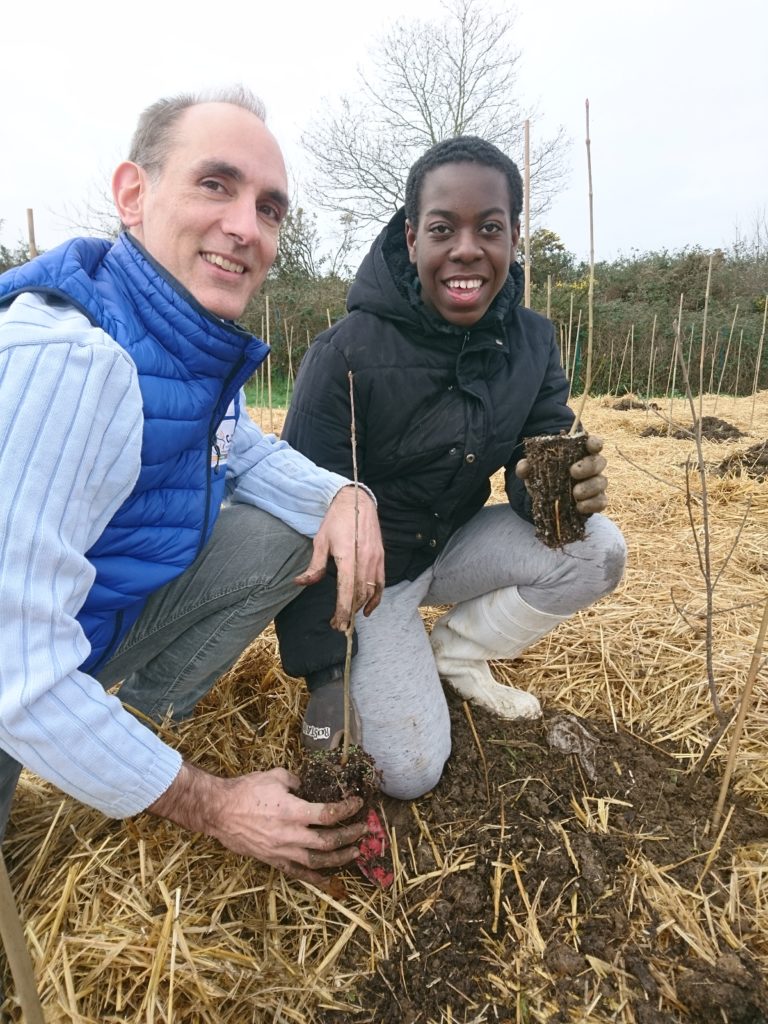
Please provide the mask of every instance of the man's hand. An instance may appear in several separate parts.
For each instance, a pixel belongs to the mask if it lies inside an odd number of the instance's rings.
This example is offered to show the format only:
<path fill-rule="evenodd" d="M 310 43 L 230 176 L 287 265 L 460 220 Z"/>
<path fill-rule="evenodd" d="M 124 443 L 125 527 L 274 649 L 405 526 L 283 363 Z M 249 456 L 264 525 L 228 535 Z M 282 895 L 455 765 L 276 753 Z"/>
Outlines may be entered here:
<path fill-rule="evenodd" d="M 384 587 L 384 552 L 375 504 L 366 491 L 351 485 L 341 489 L 334 498 L 314 540 L 313 557 L 306 571 L 296 578 L 295 583 L 304 586 L 318 582 L 325 574 L 328 558 L 333 556 L 337 569 L 337 603 L 331 626 L 342 631 L 346 630 L 355 612 L 362 607 L 366 617 L 379 605 Z M 357 558 L 355 561 L 355 501 L 356 491 L 358 502 L 358 530 Z"/>
<path fill-rule="evenodd" d="M 600 454 L 603 447 L 603 439 L 595 435 L 589 435 L 586 442 L 589 455 L 573 464 L 570 469 L 571 476 L 576 482 L 573 487 L 573 494 L 578 512 L 585 516 L 605 510 L 607 503 L 607 479 L 603 474 L 607 464 L 605 457 Z M 527 479 L 530 473 L 529 465 L 527 459 L 520 459 L 515 468 L 516 476 L 527 484 Z"/>
<path fill-rule="evenodd" d="M 358 796 L 336 803 L 311 803 L 300 799 L 292 793 L 299 785 L 298 778 L 284 769 L 256 772 L 231 779 L 218 778 L 185 763 L 176 779 L 165 793 L 148 808 L 149 812 L 168 819 L 188 829 L 215 837 L 229 850 L 252 857 L 278 868 L 287 875 L 326 888 L 329 879 L 319 871 L 340 867 L 354 860 L 359 852 L 356 843 L 368 831 L 365 822 L 345 825 L 339 824 L 361 809 L 362 801 Z"/>

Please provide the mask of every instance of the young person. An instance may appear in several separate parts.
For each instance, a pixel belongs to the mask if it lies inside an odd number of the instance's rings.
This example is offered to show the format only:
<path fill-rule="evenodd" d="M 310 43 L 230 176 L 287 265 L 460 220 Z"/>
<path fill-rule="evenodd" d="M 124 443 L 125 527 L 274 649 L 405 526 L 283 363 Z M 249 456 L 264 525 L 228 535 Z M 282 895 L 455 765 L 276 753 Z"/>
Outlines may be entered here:
<path fill-rule="evenodd" d="M 573 417 L 551 322 L 520 305 L 524 277 L 516 258 L 523 187 L 516 165 L 494 145 L 475 137 L 458 137 L 437 144 L 412 165 L 406 185 L 405 205 L 382 232 L 361 265 L 348 296 L 348 314 L 314 341 L 302 364 L 283 437 L 318 464 L 348 476 L 352 473 L 349 373 L 353 375 L 359 477 L 376 495 L 386 554 L 386 588 L 376 616 L 357 619 L 357 647 L 350 678 L 358 738 L 383 772 L 383 790 L 401 799 L 418 796 L 437 784 L 450 751 L 449 714 L 440 678 L 464 696 L 510 718 L 540 715 L 537 697 L 494 680 L 487 659 L 512 658 L 571 615 L 613 590 L 623 574 L 626 547 L 616 525 L 600 514 L 607 504 L 601 440 L 590 438 L 590 455 L 571 468 L 578 509 L 590 516 L 584 541 L 551 551 L 535 538 L 525 484 L 523 438 L 570 428 Z M 306 677 L 310 692 L 302 733 L 307 745 L 333 745 L 340 738 L 344 637 L 329 626 L 333 610 L 331 581 L 305 592 L 276 618 L 285 670 Z M 508 503 L 487 506 L 492 474 L 504 467 Z M 418 610 L 424 605 L 451 605 L 428 636 Z"/>

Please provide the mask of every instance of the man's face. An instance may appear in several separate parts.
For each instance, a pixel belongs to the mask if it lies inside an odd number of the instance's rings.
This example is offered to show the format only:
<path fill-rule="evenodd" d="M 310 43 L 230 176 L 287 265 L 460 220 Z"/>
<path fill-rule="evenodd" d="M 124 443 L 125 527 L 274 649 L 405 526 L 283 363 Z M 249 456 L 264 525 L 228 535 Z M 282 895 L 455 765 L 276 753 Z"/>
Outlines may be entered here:
<path fill-rule="evenodd" d="M 406 222 L 406 240 L 411 261 L 416 265 L 425 303 L 449 322 L 461 326 L 471 326 L 481 319 L 506 281 L 519 237 L 519 223 L 512 223 L 509 190 L 506 177 L 499 169 L 464 161 L 441 165 L 428 172 L 423 179 L 419 200 L 419 219 L 417 228 Z"/>
<path fill-rule="evenodd" d="M 154 179 L 140 168 L 133 222 L 124 216 L 124 223 L 147 251 L 209 311 L 225 319 L 238 319 L 266 276 L 276 256 L 279 227 L 288 207 L 286 170 L 277 142 L 257 116 L 237 106 L 224 103 L 206 103 L 187 108 L 174 125 L 174 138 L 161 173 Z"/>

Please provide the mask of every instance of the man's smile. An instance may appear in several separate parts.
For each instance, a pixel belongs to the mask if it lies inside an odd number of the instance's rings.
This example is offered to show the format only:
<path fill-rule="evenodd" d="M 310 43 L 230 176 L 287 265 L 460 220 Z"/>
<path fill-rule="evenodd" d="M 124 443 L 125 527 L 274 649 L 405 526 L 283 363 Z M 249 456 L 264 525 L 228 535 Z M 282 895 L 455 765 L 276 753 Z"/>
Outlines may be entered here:
<path fill-rule="evenodd" d="M 227 258 L 215 253 L 203 252 L 202 257 L 205 261 L 222 269 L 239 275 L 245 273 L 246 267 L 241 263 L 235 262 Z"/>

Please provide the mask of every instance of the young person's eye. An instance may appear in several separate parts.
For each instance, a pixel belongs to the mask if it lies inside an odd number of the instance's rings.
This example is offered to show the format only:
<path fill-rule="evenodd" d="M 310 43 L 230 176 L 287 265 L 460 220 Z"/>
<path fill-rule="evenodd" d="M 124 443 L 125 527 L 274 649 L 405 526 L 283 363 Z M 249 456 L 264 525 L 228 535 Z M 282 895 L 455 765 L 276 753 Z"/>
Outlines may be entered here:
<path fill-rule="evenodd" d="M 496 222 L 489 222 L 482 225 L 481 230 L 486 234 L 497 234 L 503 231 L 503 226 Z"/>
<path fill-rule="evenodd" d="M 447 235 L 450 231 L 450 227 L 446 224 L 442 223 L 437 223 L 439 224 L 430 225 L 428 229 L 429 233 L 435 235 L 439 236 L 443 236 Z"/>

